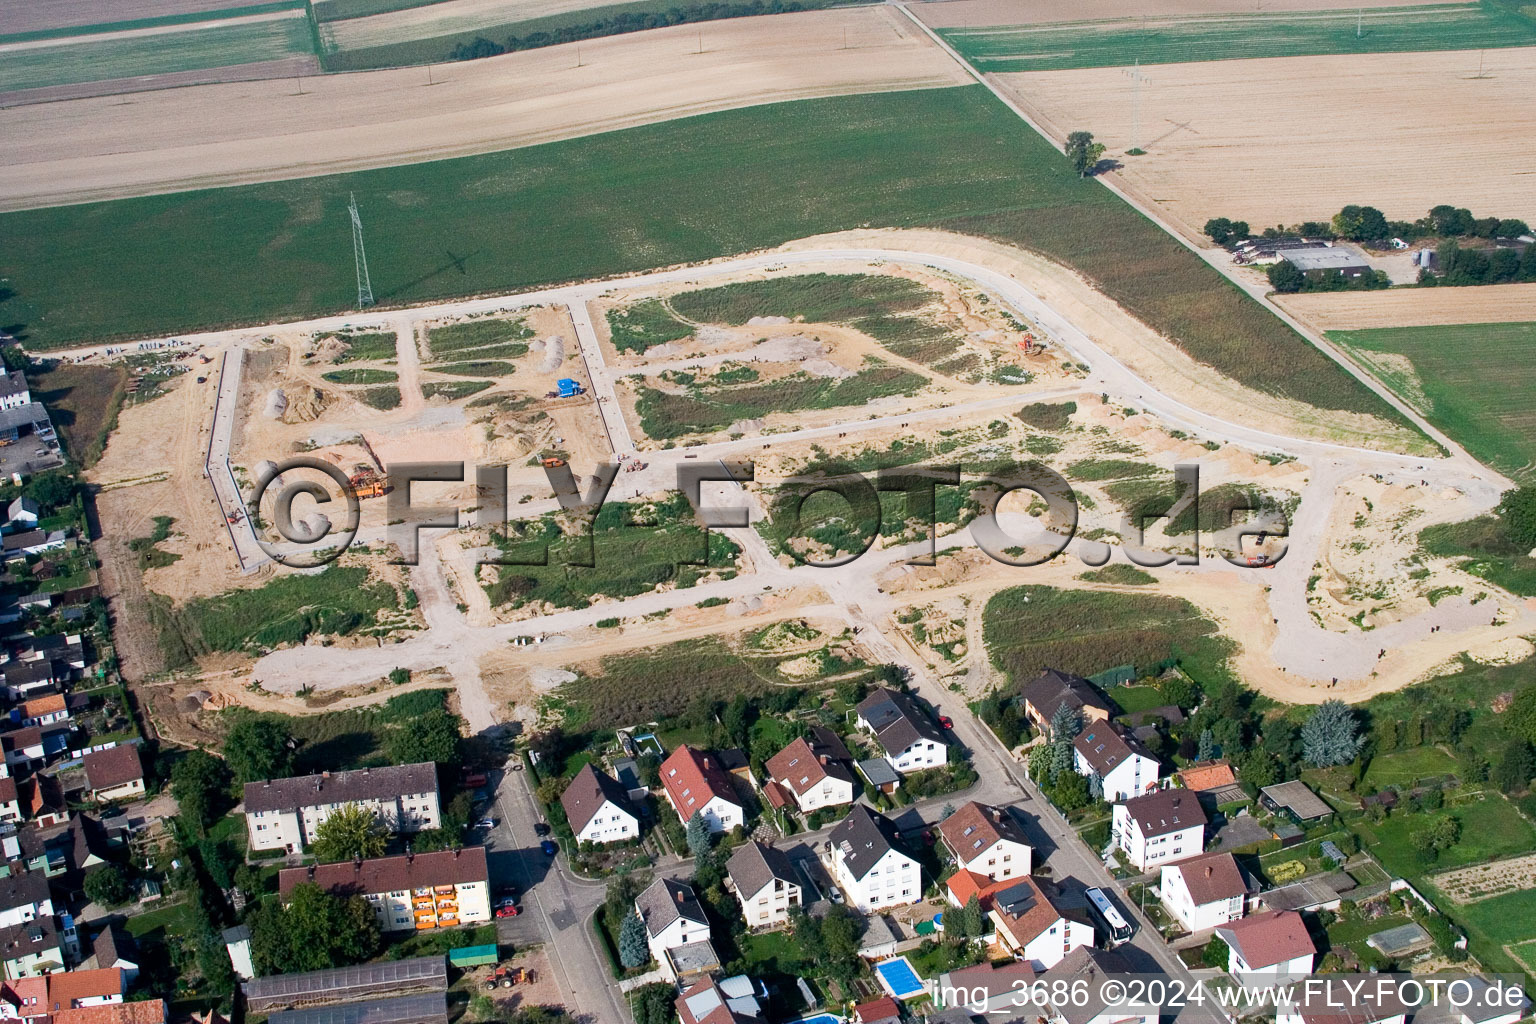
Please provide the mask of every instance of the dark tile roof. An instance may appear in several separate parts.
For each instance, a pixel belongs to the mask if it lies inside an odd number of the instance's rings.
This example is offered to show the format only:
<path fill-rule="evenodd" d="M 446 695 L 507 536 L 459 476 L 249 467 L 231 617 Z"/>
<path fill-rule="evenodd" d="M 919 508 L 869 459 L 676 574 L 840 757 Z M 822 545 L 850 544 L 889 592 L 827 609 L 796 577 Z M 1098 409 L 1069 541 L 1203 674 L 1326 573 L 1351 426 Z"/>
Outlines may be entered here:
<path fill-rule="evenodd" d="M 93 941 L 92 952 L 98 967 L 108 967 L 126 964 L 137 966 L 139 962 L 139 954 L 132 935 L 115 922 L 96 935 Z"/>
<path fill-rule="evenodd" d="M 1148 838 L 1180 831 L 1197 825 L 1204 826 L 1209 821 L 1196 795 L 1172 787 L 1127 800 L 1123 804 L 1127 813 L 1137 824 L 1143 837 Z"/>
<path fill-rule="evenodd" d="M 1103 708 L 1107 713 L 1110 703 L 1088 680 L 1053 669 L 1046 669 L 1033 680 L 1023 685 L 1020 691 L 1021 698 L 1033 707 L 1048 724 L 1063 704 L 1080 711 L 1085 707 Z"/>
<path fill-rule="evenodd" d="M 1163 872 L 1176 871 L 1181 875 L 1194 903 L 1200 905 L 1247 894 L 1252 886 L 1231 853 L 1214 852 L 1162 867 Z"/>
<path fill-rule="evenodd" d="M 949 848 L 963 861 L 968 861 L 1001 840 L 1005 839 L 1025 846 L 1029 845 L 1022 827 L 1009 808 L 969 801 L 939 824 L 939 830 Z"/>
<path fill-rule="evenodd" d="M 0 910 L 7 910 L 41 903 L 51 899 L 50 888 L 46 876 L 37 873 L 23 871 L 14 873 L 0 880 Z"/>
<path fill-rule="evenodd" d="M 777 878 L 791 885 L 798 885 L 793 869 L 787 856 L 775 847 L 753 840 L 738 846 L 728 861 L 727 870 L 744 902 Z"/>
<path fill-rule="evenodd" d="M 872 692 L 857 707 L 858 713 L 872 728 L 887 754 L 901 753 L 920 740 L 943 743 L 945 739 L 941 730 L 909 694 L 881 686 Z"/>
<path fill-rule="evenodd" d="M 311 882 L 326 890 L 342 894 L 384 893 L 419 888 L 469 883 L 489 880 L 485 847 L 474 846 L 461 849 L 367 859 L 360 862 L 346 862 L 283 869 L 279 874 L 279 893 L 285 897 L 298 885 Z"/>
<path fill-rule="evenodd" d="M 1074 748 L 1100 777 L 1105 777 L 1135 754 L 1156 761 L 1137 738 L 1125 736 L 1119 728 L 1106 721 L 1096 722 L 1085 723 L 1074 742 Z"/>
<path fill-rule="evenodd" d="M 797 738 L 767 761 L 765 767 L 771 778 L 783 784 L 799 797 L 819 786 L 824 779 L 831 778 L 851 784 L 854 779 L 843 761 L 835 759 L 825 746 L 820 750 L 804 738 Z"/>
<path fill-rule="evenodd" d="M 847 817 L 832 830 L 828 838 L 835 851 L 841 851 L 843 861 L 855 880 L 861 879 L 890 850 L 900 848 L 896 831 L 889 819 L 862 804 L 855 804 Z"/>
<path fill-rule="evenodd" d="M 1130 965 L 1120 954 L 1083 946 L 1072 949 L 1059 963 L 1039 976 L 1045 991 L 1070 993 L 1071 997 L 1050 1004 L 1056 1017 L 1067 1024 L 1087 1024 L 1111 1007 L 1104 998 L 1107 987 L 1101 984 L 1106 976 L 1130 973 Z M 1124 1001 L 1111 1008 L 1118 1016 L 1135 1016 L 1145 1012 L 1155 1018 L 1158 1010 L 1150 1007 L 1139 1007 L 1132 1001 Z M 1085 991 L 1088 997 L 1078 998 Z M 1079 979 L 1086 984 L 1077 986 Z"/>
<path fill-rule="evenodd" d="M 292 811 L 302 807 L 329 804 L 393 799 L 405 794 L 437 793 L 438 787 L 436 766 L 431 762 L 409 764 L 246 783 L 244 790 L 244 806 L 247 814 L 264 811 Z"/>
<path fill-rule="evenodd" d="M 679 918 L 708 927 L 707 919 L 691 885 L 662 877 L 656 880 L 637 897 L 636 905 L 649 934 L 654 937 Z"/>
<path fill-rule="evenodd" d="M 561 803 L 572 831 L 578 835 L 601 809 L 605 802 L 611 802 L 627 813 L 634 815 L 625 787 L 604 772 L 599 772 L 590 763 L 583 766 L 561 794 Z"/>
<path fill-rule="evenodd" d="M 1295 911 L 1265 911 L 1218 927 L 1216 931 L 1228 945 L 1236 949 L 1249 967 L 1257 970 L 1283 963 L 1301 956 L 1315 954 L 1316 950 L 1303 920 Z"/>

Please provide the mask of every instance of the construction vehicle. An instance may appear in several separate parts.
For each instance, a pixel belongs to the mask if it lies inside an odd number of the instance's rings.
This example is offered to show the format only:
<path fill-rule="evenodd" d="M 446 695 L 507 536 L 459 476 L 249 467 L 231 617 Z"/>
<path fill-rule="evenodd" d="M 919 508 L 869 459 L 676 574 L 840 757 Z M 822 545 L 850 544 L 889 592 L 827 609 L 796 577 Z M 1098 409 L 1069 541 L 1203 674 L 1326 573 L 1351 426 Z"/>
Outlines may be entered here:
<path fill-rule="evenodd" d="M 244 518 L 244 514 L 241 510 L 237 509 L 226 516 L 227 522 L 232 525 L 240 522 Z"/>
<path fill-rule="evenodd" d="M 586 389 L 578 382 L 570 378 L 562 378 L 557 381 L 557 390 L 548 392 L 545 397 L 549 399 L 577 397 L 586 393 Z"/>
<path fill-rule="evenodd" d="M 554 456 L 544 456 L 540 458 L 540 465 L 544 468 L 557 468 L 565 466 L 567 464 L 564 459 Z"/>
<path fill-rule="evenodd" d="M 359 464 L 354 467 L 354 472 L 348 479 L 349 486 L 359 498 L 371 498 L 385 495 L 385 480 L 368 464 Z"/>

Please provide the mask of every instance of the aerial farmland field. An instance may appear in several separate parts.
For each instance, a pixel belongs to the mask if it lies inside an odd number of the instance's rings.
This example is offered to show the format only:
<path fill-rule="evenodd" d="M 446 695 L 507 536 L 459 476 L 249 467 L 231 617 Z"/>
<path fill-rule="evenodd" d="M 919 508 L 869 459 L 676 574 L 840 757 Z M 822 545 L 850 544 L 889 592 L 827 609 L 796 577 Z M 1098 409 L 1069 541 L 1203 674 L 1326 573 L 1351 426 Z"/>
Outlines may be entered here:
<path fill-rule="evenodd" d="M 1529 46 L 1536 43 L 1536 22 L 1522 15 L 1490 5 L 1457 3 L 1422 6 L 1302 12 L 1270 11 L 1194 16 L 1158 16 L 1130 19 L 1005 27 L 945 28 L 940 33 L 977 67 L 984 72 L 1012 72 L 1124 66 L 1137 62 L 1145 65 L 1336 54 L 1359 54 Z"/>
<path fill-rule="evenodd" d="M 1536 407 L 1531 403 L 1530 382 L 1536 374 L 1536 323 L 1451 325 L 1330 332 L 1328 337 L 1346 348 L 1400 395 L 1421 408 L 1425 415 L 1478 457 L 1506 474 L 1528 476 L 1536 459 Z"/>

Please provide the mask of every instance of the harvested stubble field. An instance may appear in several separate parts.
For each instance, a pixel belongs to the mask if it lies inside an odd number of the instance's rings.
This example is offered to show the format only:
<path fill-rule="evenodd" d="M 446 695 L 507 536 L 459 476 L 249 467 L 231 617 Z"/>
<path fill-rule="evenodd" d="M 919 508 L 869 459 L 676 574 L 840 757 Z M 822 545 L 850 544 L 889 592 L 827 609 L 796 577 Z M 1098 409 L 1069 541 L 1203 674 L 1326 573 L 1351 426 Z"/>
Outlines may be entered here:
<path fill-rule="evenodd" d="M 458 46 L 471 47 L 483 38 L 508 50 L 525 50 L 578 39 L 590 39 L 683 23 L 698 23 L 743 16 L 828 8 L 860 0 L 731 0 L 727 3 L 667 0 L 632 0 L 626 3 L 593 4 L 590 0 L 445 0 L 403 7 L 398 0 L 385 0 L 395 9 L 341 20 L 332 17 L 336 3 L 316 3 L 327 71 L 352 71 L 454 60 Z"/>
<path fill-rule="evenodd" d="M 1095 181 L 1080 180 L 1063 157 L 980 86 L 878 94 L 759 106 L 505 153 L 286 182 L 0 215 L 0 231 L 15 242 L 0 253 L 0 270 L 15 291 L 0 312 L 35 348 L 60 347 L 88 339 L 233 322 L 263 322 L 348 308 L 355 294 L 344 198 L 354 191 L 365 209 L 374 292 L 388 304 L 610 275 L 720 256 L 865 224 L 905 226 L 925 223 L 1026 248 L 1076 269 L 1112 299 L 1200 361 L 1251 387 L 1326 409 L 1365 412 L 1400 423 L 1389 407 L 1230 283 Z M 471 255 L 444 259 L 443 249 Z"/>
<path fill-rule="evenodd" d="M 1108 21 L 942 30 L 944 38 L 983 72 L 1016 72 L 1123 66 L 1136 61 L 1149 65 L 1187 62 L 1337 54 L 1358 54 L 1513 47 L 1536 44 L 1536 21 L 1490 4 L 1453 3 L 1373 9 L 1368 15 L 1361 9 L 1314 12 L 1263 11 L 1217 15 L 1142 17 Z"/>
<path fill-rule="evenodd" d="M 1121 18 L 1125 17 L 1125 6 L 1113 0 L 935 0 L 912 4 L 912 9 L 924 23 L 936 28 L 1027 25 Z M 1147 0 L 1136 5 L 1137 14 L 1149 17 L 1211 15 L 1255 10 L 1253 0 Z M 1339 8 L 1339 0 L 1265 0 L 1264 8 L 1273 11 L 1328 11 Z M 1408 6 L 1416 2 L 1439 5 L 1445 0 L 1360 0 L 1353 6 L 1366 10 L 1379 8 Z"/>
<path fill-rule="evenodd" d="M 709 27 L 706 51 L 697 54 L 697 29 L 685 26 L 582 42 L 579 68 L 573 46 L 558 46 L 435 68 L 430 88 L 423 70 L 410 68 L 307 78 L 300 96 L 291 81 L 200 86 L 142 94 L 129 106 L 105 97 L 0 109 L 0 136 L 8 141 L 0 160 L 0 210 L 330 173 L 508 149 L 754 104 L 843 94 L 967 84 L 967 74 L 904 18 L 874 7 L 727 20 Z"/>
<path fill-rule="evenodd" d="M 1421 53 L 1408 60 L 1392 54 L 1223 61 L 1158 66 L 1140 95 L 1143 156 L 1121 157 L 1133 145 L 1130 82 L 1118 67 L 996 75 L 995 80 L 1057 138 L 1086 125 L 1123 165 L 1114 173 L 1134 192 L 1155 203 L 1195 238 L 1206 220 L 1217 215 L 1243 219 L 1255 226 L 1328 219 L 1347 203 L 1369 203 L 1394 219 L 1415 219 L 1442 202 L 1536 221 L 1536 191 L 1527 186 L 1531 162 L 1525 141 L 1536 128 L 1536 47 L 1488 50 L 1480 78 L 1477 52 Z"/>
<path fill-rule="evenodd" d="M 1415 327 L 1329 333 L 1330 339 L 1341 345 L 1380 379 L 1477 458 L 1504 473 L 1527 476 L 1536 462 L 1536 410 L 1531 401 L 1530 382 L 1536 374 L 1536 322 Z"/>
<path fill-rule="evenodd" d="M 302 10 L 298 8 L 221 21 L 126 29 L 100 34 L 0 43 L 0 92 L 181 72 L 312 55 L 314 51 L 309 24 Z"/>
<path fill-rule="evenodd" d="M 61 34 L 73 31 L 96 31 L 105 26 L 118 27 L 126 23 L 162 23 L 183 19 L 198 20 L 210 12 L 230 10 L 230 0 L 96 0 L 90 3 L 79 0 L 29 0 L 0 6 L 0 39 Z"/>
<path fill-rule="evenodd" d="M 1536 322 L 1536 283 L 1460 287 L 1401 288 L 1372 292 L 1299 293 L 1273 296 L 1286 311 L 1321 331 L 1360 330 L 1401 327 L 1494 323 Z"/>

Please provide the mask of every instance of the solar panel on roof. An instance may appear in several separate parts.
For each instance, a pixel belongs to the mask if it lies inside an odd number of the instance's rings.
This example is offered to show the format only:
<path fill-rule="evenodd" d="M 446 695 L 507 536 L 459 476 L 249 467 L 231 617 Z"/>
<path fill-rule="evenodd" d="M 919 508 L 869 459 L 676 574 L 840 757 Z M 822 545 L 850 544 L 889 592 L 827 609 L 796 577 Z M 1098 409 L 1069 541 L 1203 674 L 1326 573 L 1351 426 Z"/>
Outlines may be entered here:
<path fill-rule="evenodd" d="M 268 1024 L 420 1024 L 447 1019 L 446 1000 L 441 993 L 411 995 L 331 1006 L 275 1012 L 268 1017 Z"/>

